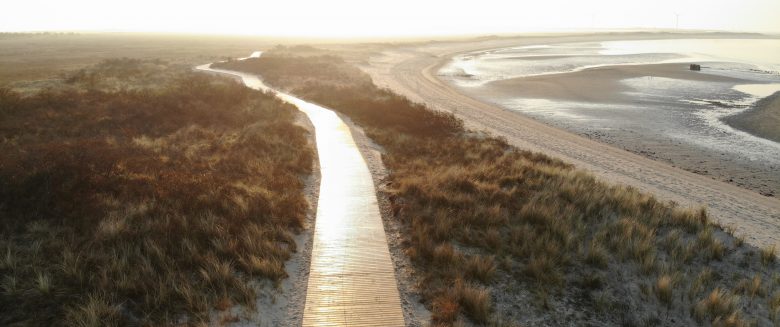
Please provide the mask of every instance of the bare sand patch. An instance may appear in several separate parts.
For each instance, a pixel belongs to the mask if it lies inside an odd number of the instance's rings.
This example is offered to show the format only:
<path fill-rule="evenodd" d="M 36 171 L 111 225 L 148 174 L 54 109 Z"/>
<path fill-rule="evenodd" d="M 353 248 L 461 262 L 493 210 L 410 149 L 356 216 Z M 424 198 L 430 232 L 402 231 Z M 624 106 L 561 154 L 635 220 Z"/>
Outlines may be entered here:
<path fill-rule="evenodd" d="M 752 108 L 739 114 L 723 119 L 726 123 L 736 128 L 740 129 L 757 136 L 778 142 L 780 142 L 780 91 L 760 101 Z"/>

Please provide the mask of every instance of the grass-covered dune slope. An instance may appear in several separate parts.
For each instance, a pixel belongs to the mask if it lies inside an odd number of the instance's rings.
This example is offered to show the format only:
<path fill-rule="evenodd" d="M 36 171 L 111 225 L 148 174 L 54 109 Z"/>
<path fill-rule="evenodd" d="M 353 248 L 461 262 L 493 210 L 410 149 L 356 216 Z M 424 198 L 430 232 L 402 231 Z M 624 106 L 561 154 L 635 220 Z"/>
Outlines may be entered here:
<path fill-rule="evenodd" d="M 72 325 L 79 326 L 192 324 L 209 320 L 208 311 L 238 304 L 254 305 L 257 281 L 278 281 L 285 277 L 284 263 L 297 248 L 292 235 L 301 228 L 307 212 L 301 177 L 311 172 L 313 154 L 303 129 L 294 124 L 295 109 L 270 95 L 251 90 L 233 81 L 193 73 L 162 61 L 118 59 L 108 61 L 68 74 L 64 84 L 23 95 L 10 88 L 0 88 L 0 280 L 0 325 Z"/>
<path fill-rule="evenodd" d="M 607 184 L 567 164 L 547 156 L 518 149 L 495 137 L 464 129 L 462 122 L 450 114 L 434 111 L 373 84 L 368 76 L 337 57 L 319 56 L 302 57 L 270 51 L 260 58 L 219 64 L 218 67 L 261 74 L 268 83 L 345 114 L 363 127 L 371 138 L 384 148 L 383 161 L 389 171 L 391 215 L 405 225 L 405 253 L 416 265 L 419 289 L 435 325 L 467 323 L 494 325 L 668 325 L 713 325 L 724 326 L 769 325 L 780 321 L 780 271 L 773 248 L 757 249 L 710 222 L 705 210 L 681 208 L 625 186 Z"/>

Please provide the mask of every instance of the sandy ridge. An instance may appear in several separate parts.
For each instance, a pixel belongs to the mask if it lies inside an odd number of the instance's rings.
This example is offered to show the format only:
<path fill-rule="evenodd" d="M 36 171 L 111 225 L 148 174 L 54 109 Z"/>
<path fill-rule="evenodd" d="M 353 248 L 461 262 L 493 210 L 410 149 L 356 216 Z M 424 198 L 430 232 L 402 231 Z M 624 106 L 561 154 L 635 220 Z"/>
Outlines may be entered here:
<path fill-rule="evenodd" d="M 717 221 L 724 225 L 735 227 L 737 235 L 744 235 L 747 241 L 758 246 L 780 244 L 780 200 L 763 196 L 757 193 L 701 175 L 696 174 L 555 128 L 521 115 L 461 94 L 458 90 L 442 81 L 436 75 L 437 70 L 453 56 L 461 53 L 507 46 L 602 40 L 662 38 L 658 35 L 639 34 L 635 35 L 588 35 L 557 37 L 544 36 L 471 42 L 435 43 L 387 51 L 362 68 L 370 74 L 378 84 L 390 88 L 415 100 L 423 102 L 437 109 L 451 111 L 464 120 L 469 128 L 483 130 L 505 137 L 513 144 L 522 148 L 539 151 L 575 164 L 578 168 L 588 170 L 606 181 L 631 185 L 641 190 L 655 194 L 662 199 L 675 201 L 684 205 L 706 205 Z M 696 35 L 685 35 L 686 38 L 700 37 Z"/>

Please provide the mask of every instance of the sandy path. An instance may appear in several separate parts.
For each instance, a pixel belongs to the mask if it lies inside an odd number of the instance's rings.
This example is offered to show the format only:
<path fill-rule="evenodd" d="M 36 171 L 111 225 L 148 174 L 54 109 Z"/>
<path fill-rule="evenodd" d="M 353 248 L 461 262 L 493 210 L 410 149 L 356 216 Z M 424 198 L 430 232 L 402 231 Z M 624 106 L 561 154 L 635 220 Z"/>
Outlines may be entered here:
<path fill-rule="evenodd" d="M 505 39 L 464 42 L 432 43 L 385 51 L 382 56 L 373 57 L 369 64 L 361 67 L 380 85 L 390 88 L 417 101 L 424 102 L 437 109 L 451 111 L 464 120 L 469 128 L 484 130 L 507 138 L 510 143 L 522 148 L 542 152 L 574 164 L 579 168 L 589 171 L 609 182 L 626 184 L 654 194 L 663 199 L 675 201 L 684 205 L 705 205 L 716 220 L 724 225 L 735 227 L 737 235 L 744 235 L 747 241 L 758 246 L 780 243 L 780 200 L 763 196 L 739 187 L 696 174 L 555 128 L 521 115 L 475 99 L 460 93 L 453 87 L 438 79 L 435 74 L 440 66 L 458 53 L 509 46 L 587 41 L 661 38 L 657 35 L 635 34 L 631 35 L 588 35 L 559 37 L 539 36 L 515 39 Z M 701 36 L 687 34 L 688 39 Z M 718 37 L 710 34 L 703 37 Z"/>

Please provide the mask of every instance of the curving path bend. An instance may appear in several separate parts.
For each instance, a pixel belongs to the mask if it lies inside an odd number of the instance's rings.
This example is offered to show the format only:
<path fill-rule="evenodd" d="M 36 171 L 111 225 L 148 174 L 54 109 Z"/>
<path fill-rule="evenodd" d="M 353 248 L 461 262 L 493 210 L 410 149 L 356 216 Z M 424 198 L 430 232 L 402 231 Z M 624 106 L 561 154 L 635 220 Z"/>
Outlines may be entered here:
<path fill-rule="evenodd" d="M 321 170 L 321 183 L 316 218 L 311 261 L 303 319 L 303 326 L 405 326 L 395 275 L 379 210 L 373 182 L 370 172 L 352 136 L 349 128 L 333 111 L 281 92 L 274 92 L 280 99 L 294 105 L 309 117 L 314 126 Z M 237 77 L 248 87 L 264 91 L 274 91 L 261 81 L 258 76 L 234 71 L 213 69 L 207 64 L 196 67 L 197 70 Z M 251 57 L 258 57 L 261 52 L 255 52 Z"/>

